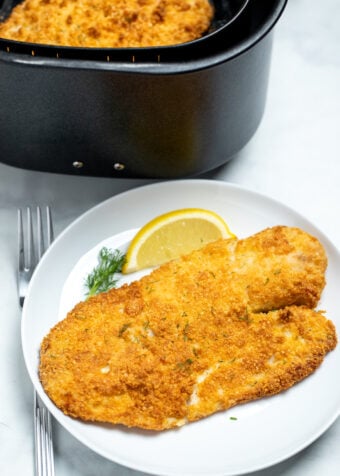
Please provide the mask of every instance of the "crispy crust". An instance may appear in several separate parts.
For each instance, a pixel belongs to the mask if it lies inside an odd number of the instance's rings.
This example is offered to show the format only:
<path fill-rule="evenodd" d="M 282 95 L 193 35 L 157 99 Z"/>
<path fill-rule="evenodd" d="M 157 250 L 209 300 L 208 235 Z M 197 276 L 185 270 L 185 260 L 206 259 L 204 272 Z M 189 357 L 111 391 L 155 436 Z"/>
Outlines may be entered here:
<path fill-rule="evenodd" d="M 88 47 L 142 47 L 172 45 L 189 41 L 199 38 L 209 28 L 213 15 L 213 9 L 208 0 L 114 0 L 34 0 L 26 0 L 14 8 L 11 15 L 0 27 L 0 37 L 20 41 L 65 46 Z"/>
<path fill-rule="evenodd" d="M 244 240 L 230 239 L 213 243 L 180 259 L 162 266 L 141 280 L 92 298 L 77 305 L 62 322 L 58 323 L 45 338 L 41 347 L 40 378 L 47 393 L 59 408 L 72 417 L 157 430 L 175 427 L 237 404 L 281 392 L 312 373 L 322 363 L 324 356 L 337 345 L 334 325 L 321 313 L 311 309 L 318 301 L 325 282 L 326 257 L 321 244 L 314 238 L 298 229 L 283 227 L 274 227 Z"/>

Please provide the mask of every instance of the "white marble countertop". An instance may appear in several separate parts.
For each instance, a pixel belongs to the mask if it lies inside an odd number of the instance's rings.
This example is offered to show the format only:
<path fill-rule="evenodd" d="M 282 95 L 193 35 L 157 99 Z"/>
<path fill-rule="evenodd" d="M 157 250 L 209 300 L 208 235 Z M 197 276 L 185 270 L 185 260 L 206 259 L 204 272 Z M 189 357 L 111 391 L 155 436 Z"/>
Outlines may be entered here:
<path fill-rule="evenodd" d="M 270 80 L 266 110 L 261 126 L 250 142 L 230 163 L 200 178 L 220 179 L 260 191 L 292 207 L 312 221 L 340 248 L 339 204 L 340 198 L 340 6 L 339 0 L 290 0 L 284 14 L 276 28 Z M 32 388 L 22 357 L 20 338 L 20 311 L 17 301 L 16 276 L 16 208 L 20 206 L 49 203 L 54 206 L 55 230 L 57 234 L 84 211 L 105 199 L 128 189 L 151 182 L 150 180 L 130 180 L 66 176 L 16 169 L 0 163 L 0 256 L 1 268 L 0 319 L 1 323 L 0 342 L 0 475 L 33 476 Z M 316 442 L 290 459 L 275 466 L 253 474 L 257 476 L 338 476 L 340 472 L 340 422 L 338 419 Z M 124 476 L 141 474 L 110 462 L 84 447 L 55 422 L 54 427 L 56 476 Z"/>

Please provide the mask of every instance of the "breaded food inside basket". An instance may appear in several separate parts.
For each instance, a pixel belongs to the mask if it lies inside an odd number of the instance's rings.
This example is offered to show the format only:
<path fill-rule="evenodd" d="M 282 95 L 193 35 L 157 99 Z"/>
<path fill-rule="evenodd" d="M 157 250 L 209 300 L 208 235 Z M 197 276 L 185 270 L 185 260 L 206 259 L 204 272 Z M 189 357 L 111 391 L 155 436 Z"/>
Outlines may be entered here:
<path fill-rule="evenodd" d="M 85 420 L 106 422 L 154 430 L 174 428 L 244 402 L 275 394 L 287 389 L 316 370 L 328 352 L 336 346 L 337 339 L 334 325 L 322 313 L 314 310 L 325 284 L 326 254 L 318 240 L 298 228 L 274 227 L 242 240 L 232 239 L 218 241 L 162 266 L 140 280 L 91 298 L 76 305 L 64 320 L 57 324 L 43 340 L 40 355 L 40 378 L 45 390 L 54 403 L 67 415 Z"/>
<path fill-rule="evenodd" d="M 14 8 L 10 16 L 4 23 L 0 24 L 0 37 L 19 41 L 53 45 L 81 47 L 106 47 L 110 48 L 129 47 L 146 47 L 171 45 L 187 42 L 201 37 L 209 27 L 213 17 L 213 7 L 208 0 L 25 0 Z"/>

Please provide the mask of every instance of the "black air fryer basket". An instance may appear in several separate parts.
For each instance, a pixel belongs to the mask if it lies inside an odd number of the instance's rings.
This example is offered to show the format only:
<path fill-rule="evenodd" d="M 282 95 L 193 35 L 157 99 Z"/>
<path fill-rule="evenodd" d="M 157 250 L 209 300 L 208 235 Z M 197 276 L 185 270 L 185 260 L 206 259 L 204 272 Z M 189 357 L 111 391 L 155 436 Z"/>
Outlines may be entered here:
<path fill-rule="evenodd" d="M 217 167 L 231 159 L 252 137 L 261 120 L 265 104 L 274 27 L 284 8 L 287 0 L 249 0 L 247 6 L 231 24 L 223 26 L 223 8 L 212 29 L 204 38 L 188 43 L 171 47 L 110 49 L 57 47 L 31 44 L 0 39 L 0 160 L 7 164 L 23 168 L 69 174 L 115 177 L 177 178 L 196 175 Z M 4 2 L 2 9 L 3 18 L 10 12 L 8 0 Z"/>

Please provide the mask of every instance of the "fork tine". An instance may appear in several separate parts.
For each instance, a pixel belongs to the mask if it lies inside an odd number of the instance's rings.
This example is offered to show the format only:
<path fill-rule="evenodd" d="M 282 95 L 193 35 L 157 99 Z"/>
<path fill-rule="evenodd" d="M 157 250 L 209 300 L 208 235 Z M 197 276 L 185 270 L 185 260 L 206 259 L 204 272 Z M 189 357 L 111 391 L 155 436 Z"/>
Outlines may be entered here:
<path fill-rule="evenodd" d="M 22 210 L 18 208 L 18 269 L 19 271 L 23 271 L 25 267 L 24 256 L 24 250 L 23 229 L 23 225 Z"/>
<path fill-rule="evenodd" d="M 23 221 L 22 210 L 18 208 L 18 281 L 17 279 L 18 284 L 19 304 L 22 308 L 24 301 L 24 289 L 25 285 L 22 279 L 22 276 L 25 272 L 25 265 L 24 246 Z"/>
<path fill-rule="evenodd" d="M 33 231 L 33 227 L 32 212 L 30 207 L 27 207 L 27 249 L 25 267 L 29 270 L 34 268 L 36 263 L 35 260 L 34 239 Z"/>
<path fill-rule="evenodd" d="M 37 217 L 37 246 L 38 260 L 40 260 L 44 252 L 44 242 L 43 229 L 41 211 L 41 209 L 38 205 L 36 209 Z"/>
<path fill-rule="evenodd" d="M 47 247 L 49 247 L 54 239 L 54 236 L 53 223 L 51 210 L 49 206 L 46 207 L 47 226 Z"/>

